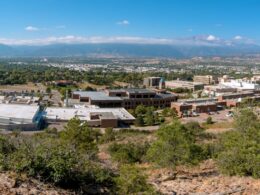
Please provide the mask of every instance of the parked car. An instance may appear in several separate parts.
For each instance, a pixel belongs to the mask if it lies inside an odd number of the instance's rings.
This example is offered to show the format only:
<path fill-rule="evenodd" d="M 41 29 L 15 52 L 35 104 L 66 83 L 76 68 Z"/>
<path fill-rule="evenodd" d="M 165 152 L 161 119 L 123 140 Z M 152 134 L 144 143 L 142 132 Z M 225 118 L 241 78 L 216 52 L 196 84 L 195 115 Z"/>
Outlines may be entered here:
<path fill-rule="evenodd" d="M 225 115 L 228 117 L 233 117 L 234 115 L 232 111 L 227 111 L 229 112 Z"/>
<path fill-rule="evenodd" d="M 193 117 L 199 116 L 199 114 L 195 111 L 193 111 L 192 114 Z"/>

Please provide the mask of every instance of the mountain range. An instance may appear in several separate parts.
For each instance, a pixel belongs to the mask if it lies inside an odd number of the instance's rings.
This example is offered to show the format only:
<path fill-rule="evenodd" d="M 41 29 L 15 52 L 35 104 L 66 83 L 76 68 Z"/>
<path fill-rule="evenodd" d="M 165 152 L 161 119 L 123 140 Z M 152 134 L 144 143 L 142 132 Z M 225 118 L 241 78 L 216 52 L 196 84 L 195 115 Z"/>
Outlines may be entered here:
<path fill-rule="evenodd" d="M 124 57 L 156 57 L 179 58 L 186 58 L 198 56 L 206 57 L 209 56 L 236 56 L 243 55 L 260 53 L 260 46 L 253 44 L 213 45 L 184 45 L 150 44 L 116 43 L 100 43 L 96 44 L 90 43 L 86 43 L 84 44 L 54 44 L 39 46 L 27 46 L 23 45 L 15 46 L 0 44 L 0 57 L 58 57 L 77 56 L 96 57 L 101 56 Z"/>

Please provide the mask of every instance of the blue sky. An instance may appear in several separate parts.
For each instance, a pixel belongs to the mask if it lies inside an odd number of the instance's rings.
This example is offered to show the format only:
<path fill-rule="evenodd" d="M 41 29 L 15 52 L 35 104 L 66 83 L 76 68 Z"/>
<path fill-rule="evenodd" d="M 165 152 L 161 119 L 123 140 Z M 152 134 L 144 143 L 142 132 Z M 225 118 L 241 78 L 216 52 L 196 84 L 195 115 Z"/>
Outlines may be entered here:
<path fill-rule="evenodd" d="M 113 42 L 127 41 L 132 42 L 145 41 L 166 43 L 173 40 L 188 40 L 192 37 L 199 37 L 195 40 L 218 42 L 229 41 L 233 40 L 259 43 L 260 37 L 260 0 L 0 0 L 0 43 L 13 44 L 36 44 L 62 42 L 100 42 L 104 41 Z"/>

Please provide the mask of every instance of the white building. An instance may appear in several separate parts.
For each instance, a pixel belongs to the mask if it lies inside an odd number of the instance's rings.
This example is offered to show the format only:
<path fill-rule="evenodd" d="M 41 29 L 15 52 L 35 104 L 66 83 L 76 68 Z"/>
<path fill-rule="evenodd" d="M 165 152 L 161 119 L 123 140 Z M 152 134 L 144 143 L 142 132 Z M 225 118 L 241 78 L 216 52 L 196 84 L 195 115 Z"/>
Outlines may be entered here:
<path fill-rule="evenodd" d="M 204 91 L 203 89 L 202 95 L 210 96 L 211 97 L 215 97 L 220 96 L 226 93 L 233 93 L 237 92 L 237 89 L 235 88 L 230 87 L 220 84 L 216 85 L 210 85 L 204 86 Z"/>
<path fill-rule="evenodd" d="M 41 115 L 40 111 L 39 106 L 26 105 L 10 104 L 0 104 L 0 129 L 13 130 L 37 130 L 39 127 L 39 122 L 40 124 L 42 118 Z"/>
<path fill-rule="evenodd" d="M 77 117 L 82 121 L 87 121 L 89 126 L 111 127 L 117 127 L 120 122 L 122 123 L 129 124 L 133 123 L 135 119 L 126 109 L 122 108 L 106 108 L 90 107 L 66 108 L 52 107 L 48 107 L 46 110 L 46 116 L 47 122 L 65 122 L 75 117 Z"/>
<path fill-rule="evenodd" d="M 260 90 L 260 85 L 252 82 L 251 81 L 235 80 L 231 80 L 226 82 L 221 82 L 220 84 L 227 87 L 234 88 L 235 88 L 240 91 L 249 90 Z"/>

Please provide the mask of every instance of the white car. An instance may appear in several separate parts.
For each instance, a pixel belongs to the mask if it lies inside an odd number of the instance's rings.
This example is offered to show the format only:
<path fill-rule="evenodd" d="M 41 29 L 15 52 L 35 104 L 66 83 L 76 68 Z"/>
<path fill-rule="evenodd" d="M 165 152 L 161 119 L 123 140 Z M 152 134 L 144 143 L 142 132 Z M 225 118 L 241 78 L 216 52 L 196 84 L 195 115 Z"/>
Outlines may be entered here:
<path fill-rule="evenodd" d="M 195 116 L 199 116 L 199 114 L 197 112 L 193 111 L 192 114 L 192 116 L 197 117 Z"/>
<path fill-rule="evenodd" d="M 233 117 L 234 116 L 233 112 L 229 111 L 226 115 L 228 117 Z"/>

